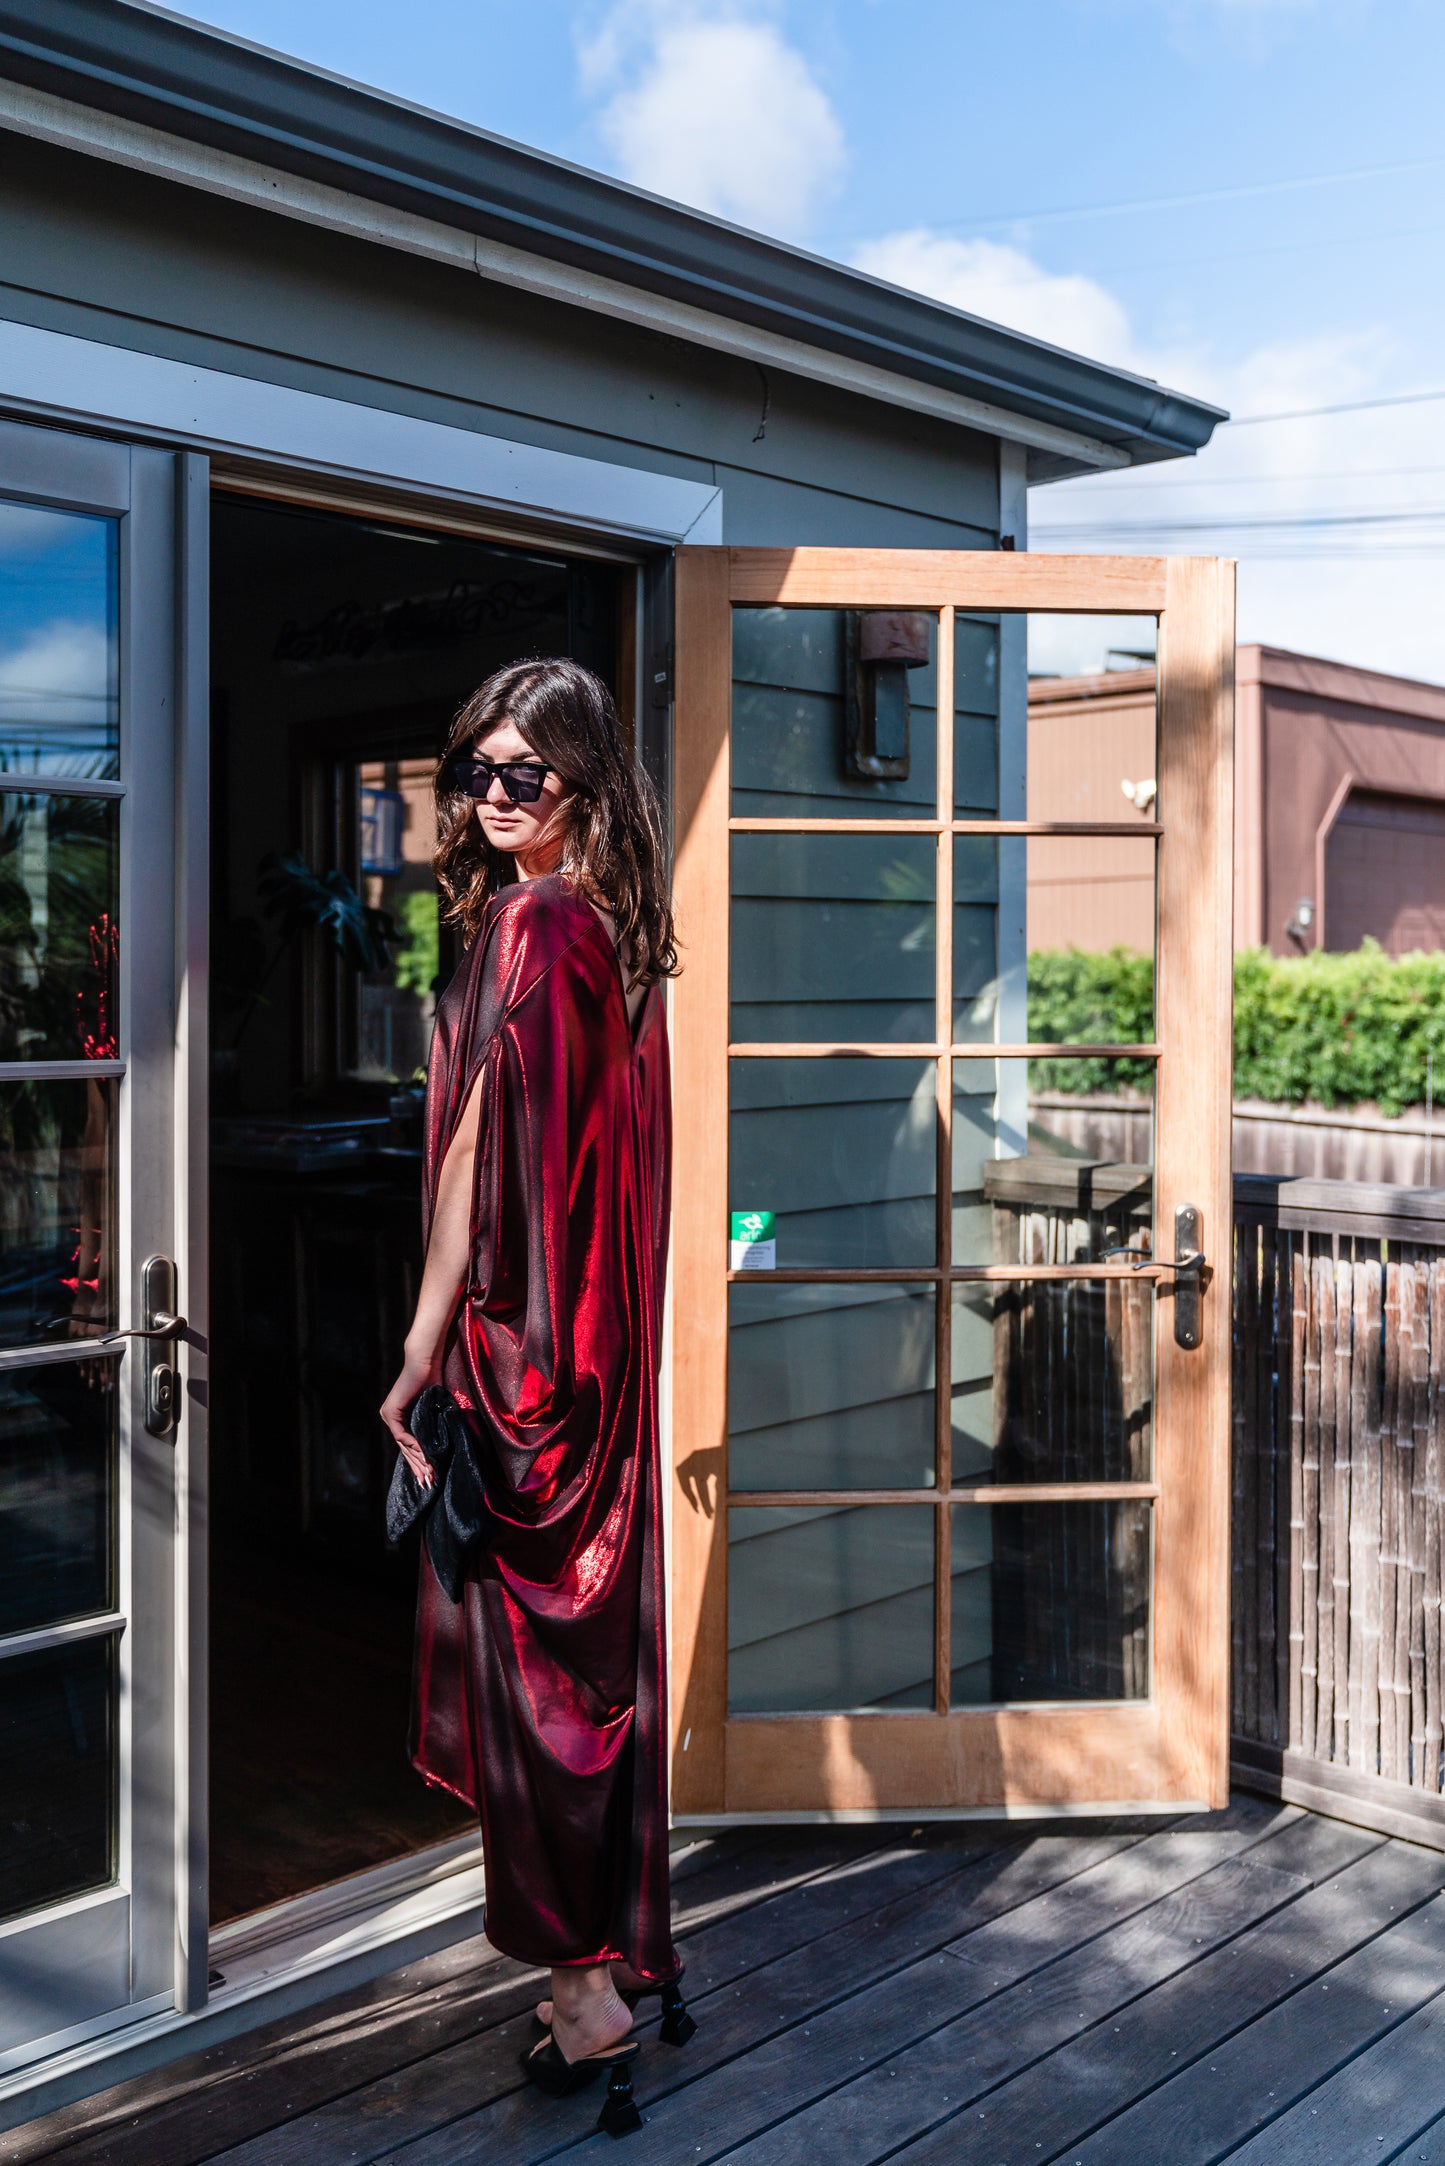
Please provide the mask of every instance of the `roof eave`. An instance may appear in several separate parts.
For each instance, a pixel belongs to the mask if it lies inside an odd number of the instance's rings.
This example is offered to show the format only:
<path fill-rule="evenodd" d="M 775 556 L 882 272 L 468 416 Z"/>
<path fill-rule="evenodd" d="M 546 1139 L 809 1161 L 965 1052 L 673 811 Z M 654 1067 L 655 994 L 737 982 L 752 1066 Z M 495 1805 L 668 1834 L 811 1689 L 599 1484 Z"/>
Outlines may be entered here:
<path fill-rule="evenodd" d="M 1192 454 L 1208 442 L 1222 410 L 764 237 L 131 0 L 0 0 L 0 70 L 32 87 L 541 255 L 554 261 L 1100 440 L 1137 464 Z"/>

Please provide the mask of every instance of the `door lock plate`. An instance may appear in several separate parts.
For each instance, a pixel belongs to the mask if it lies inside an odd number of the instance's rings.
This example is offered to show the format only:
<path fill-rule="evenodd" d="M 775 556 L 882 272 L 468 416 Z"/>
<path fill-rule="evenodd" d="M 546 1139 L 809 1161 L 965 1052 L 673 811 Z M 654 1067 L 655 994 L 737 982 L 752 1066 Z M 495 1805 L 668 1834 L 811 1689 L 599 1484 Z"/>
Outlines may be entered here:
<path fill-rule="evenodd" d="M 1176 1345 L 1189 1350 L 1197 1349 L 1202 1343 L 1202 1298 L 1205 1257 L 1202 1248 L 1202 1215 L 1197 1206 L 1182 1203 L 1175 1212 L 1175 1251 L 1176 1265 L 1173 1286 L 1173 1326 Z"/>
<path fill-rule="evenodd" d="M 144 1422 L 148 1434 L 158 1438 L 170 1437 L 175 1430 L 181 1381 L 175 1363 L 176 1336 L 166 1335 L 143 1341 L 147 1360 Z M 177 1273 L 172 1259 L 155 1254 L 146 1260 L 142 1270 L 141 1303 L 144 1330 L 154 1333 L 169 1324 L 184 1328 L 177 1314 Z"/>

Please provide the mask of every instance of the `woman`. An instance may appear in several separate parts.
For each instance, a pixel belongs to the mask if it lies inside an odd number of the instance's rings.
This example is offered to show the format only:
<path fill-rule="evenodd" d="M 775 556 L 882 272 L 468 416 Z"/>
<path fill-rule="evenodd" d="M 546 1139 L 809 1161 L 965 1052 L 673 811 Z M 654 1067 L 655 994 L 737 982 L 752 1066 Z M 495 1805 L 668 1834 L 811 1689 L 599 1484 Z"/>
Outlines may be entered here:
<path fill-rule="evenodd" d="M 486 681 L 458 715 L 437 774 L 437 877 L 467 954 L 439 1003 L 430 1062 L 424 1178 L 425 1265 L 402 1371 L 380 1411 L 415 1477 L 428 1485 L 433 1471 L 407 1420 L 421 1393 L 440 1382 L 462 1410 L 479 1461 L 482 1528 L 456 1605 L 422 1557 L 414 1689 L 413 1756 L 420 1773 L 479 1808 L 487 1859 L 487 1936 L 502 1953 L 551 1969 L 552 1998 L 538 2009 L 547 2034 L 522 2056 L 529 2079 L 561 2092 L 609 2067 L 612 2115 L 637 2126 L 623 2066 L 633 2055 L 631 2003 L 664 1988 L 673 2036 L 684 2025 L 669 1921 L 662 1555 L 656 1392 L 669 1182 L 668 1057 L 661 981 L 677 968 L 655 805 L 627 757 L 607 690 L 579 664 L 556 659 L 513 664 Z"/>

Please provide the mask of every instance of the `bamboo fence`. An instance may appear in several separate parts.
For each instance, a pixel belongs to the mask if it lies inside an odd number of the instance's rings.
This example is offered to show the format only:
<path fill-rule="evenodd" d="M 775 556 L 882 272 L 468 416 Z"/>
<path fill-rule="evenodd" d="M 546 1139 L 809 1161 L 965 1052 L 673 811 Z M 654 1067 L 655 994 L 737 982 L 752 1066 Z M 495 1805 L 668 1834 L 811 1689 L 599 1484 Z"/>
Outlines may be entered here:
<path fill-rule="evenodd" d="M 1241 1176 L 1236 1181 L 1231 1567 L 1231 1722 L 1237 1775 L 1273 1777 L 1281 1793 L 1387 1827 L 1445 1843 L 1441 1614 L 1445 1444 L 1445 1192 Z"/>

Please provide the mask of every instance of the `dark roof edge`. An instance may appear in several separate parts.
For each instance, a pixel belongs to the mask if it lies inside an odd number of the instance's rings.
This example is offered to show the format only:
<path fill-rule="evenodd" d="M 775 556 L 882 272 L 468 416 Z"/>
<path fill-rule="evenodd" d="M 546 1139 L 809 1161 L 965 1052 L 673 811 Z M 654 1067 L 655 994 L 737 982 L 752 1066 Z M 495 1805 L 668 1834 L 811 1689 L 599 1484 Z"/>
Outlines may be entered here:
<path fill-rule="evenodd" d="M 477 234 L 627 285 L 1103 441 L 1141 462 L 1195 453 L 1224 416 L 1220 409 L 585 170 L 132 0 L 0 0 L 0 74 L 41 90 Z"/>

